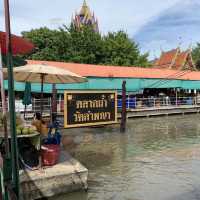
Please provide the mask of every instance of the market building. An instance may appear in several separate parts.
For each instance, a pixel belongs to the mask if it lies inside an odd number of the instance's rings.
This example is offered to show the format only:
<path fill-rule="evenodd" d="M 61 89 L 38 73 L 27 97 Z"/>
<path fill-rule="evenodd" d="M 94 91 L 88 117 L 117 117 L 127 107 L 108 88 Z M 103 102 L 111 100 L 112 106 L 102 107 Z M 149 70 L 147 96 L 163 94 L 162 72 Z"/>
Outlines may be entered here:
<path fill-rule="evenodd" d="M 159 99 L 161 94 L 166 97 L 170 97 L 172 104 L 177 104 L 178 99 L 174 99 L 178 96 L 181 99 L 179 103 L 189 104 L 188 97 L 196 98 L 200 89 L 200 72 L 196 71 L 186 70 L 183 71 L 179 70 L 165 69 L 149 68 L 133 67 L 111 66 L 92 65 L 86 64 L 67 63 L 61 62 L 41 61 L 31 60 L 27 60 L 28 64 L 45 64 L 68 70 L 73 72 L 88 79 L 88 82 L 83 83 L 65 84 L 57 84 L 56 87 L 59 94 L 59 101 L 63 101 L 63 94 L 65 90 L 92 90 L 90 91 L 98 90 L 103 91 L 110 90 L 114 90 L 118 92 L 118 96 L 119 102 L 121 98 L 122 82 L 126 80 L 127 97 L 128 101 L 132 102 L 133 105 L 132 108 L 135 108 L 137 103 L 133 99 L 137 98 L 138 104 L 142 104 L 144 106 L 149 106 L 149 98 Z M 15 91 L 19 92 L 23 92 L 25 88 L 25 83 L 15 82 Z M 47 97 L 51 95 L 52 91 L 52 84 L 44 84 L 44 91 Z M 40 84 L 31 84 L 31 89 L 34 94 L 40 93 L 41 89 Z M 5 82 L 5 88 L 8 88 L 6 80 Z M 193 98 L 193 102 L 197 103 Z"/>
<path fill-rule="evenodd" d="M 122 80 L 126 80 L 127 84 L 127 91 L 131 92 L 135 92 L 140 91 L 145 89 L 158 88 L 169 88 L 192 89 L 200 89 L 200 72 L 196 71 L 184 70 L 184 71 L 168 69 L 147 68 L 135 67 L 113 66 L 92 65 L 88 64 L 67 63 L 61 62 L 48 61 L 44 61 L 28 60 L 28 64 L 44 64 L 56 66 L 56 67 L 66 69 L 80 75 L 88 78 L 88 82 L 84 83 L 70 84 L 65 84 L 57 85 L 57 88 L 61 91 L 66 89 L 73 90 L 116 90 L 121 91 Z M 16 91 L 24 91 L 24 83 L 16 83 Z M 33 84 L 32 89 L 35 92 L 41 91 L 40 90 L 39 84 Z M 45 84 L 45 93 L 51 93 L 51 85 Z"/>

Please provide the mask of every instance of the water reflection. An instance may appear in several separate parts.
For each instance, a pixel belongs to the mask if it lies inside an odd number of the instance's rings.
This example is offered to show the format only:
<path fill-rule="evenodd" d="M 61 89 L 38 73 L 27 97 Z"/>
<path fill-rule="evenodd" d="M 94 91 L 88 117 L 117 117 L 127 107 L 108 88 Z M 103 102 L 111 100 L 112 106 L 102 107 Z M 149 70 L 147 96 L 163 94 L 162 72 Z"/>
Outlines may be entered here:
<path fill-rule="evenodd" d="M 65 130 L 65 137 L 70 137 L 74 144 L 69 150 L 69 143 L 64 146 L 68 150 L 89 169 L 89 193 L 79 192 L 55 198 L 58 200 L 62 200 L 66 199 L 71 200 L 111 200 L 109 199 L 120 200 L 195 200 L 200 199 L 200 135 L 200 115 L 187 115 L 185 116 L 167 117 L 143 119 L 129 120 L 126 134 L 120 134 L 118 125 L 101 128 L 89 128 Z"/>

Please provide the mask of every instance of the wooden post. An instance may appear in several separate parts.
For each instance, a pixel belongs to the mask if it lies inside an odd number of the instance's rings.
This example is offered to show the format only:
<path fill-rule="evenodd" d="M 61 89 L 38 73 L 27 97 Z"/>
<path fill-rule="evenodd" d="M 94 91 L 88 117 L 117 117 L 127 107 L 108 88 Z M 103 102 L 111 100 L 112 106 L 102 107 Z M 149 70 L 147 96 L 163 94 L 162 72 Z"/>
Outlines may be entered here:
<path fill-rule="evenodd" d="M 176 107 L 178 104 L 178 92 L 176 87 L 175 91 L 176 89 Z"/>
<path fill-rule="evenodd" d="M 125 132 L 126 130 L 126 112 L 127 114 L 126 107 L 126 81 L 123 81 L 122 86 L 122 106 L 121 119 L 121 123 L 120 130 L 121 132 Z"/>
<path fill-rule="evenodd" d="M 62 112 L 61 106 L 62 104 L 62 96 L 63 95 L 59 94 L 59 112 Z"/>
<path fill-rule="evenodd" d="M 53 84 L 52 87 L 52 94 L 51 105 L 51 109 L 52 113 L 51 120 L 53 119 L 53 116 L 57 115 L 57 93 L 56 84 Z"/>

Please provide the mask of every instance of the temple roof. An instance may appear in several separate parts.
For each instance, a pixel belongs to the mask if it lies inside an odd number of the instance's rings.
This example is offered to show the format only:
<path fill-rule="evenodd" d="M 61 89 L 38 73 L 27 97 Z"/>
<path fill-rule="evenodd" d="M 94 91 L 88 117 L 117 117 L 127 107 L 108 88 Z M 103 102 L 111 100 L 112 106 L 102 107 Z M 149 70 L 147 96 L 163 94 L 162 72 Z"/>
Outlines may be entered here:
<path fill-rule="evenodd" d="M 88 6 L 86 2 L 86 0 L 84 0 L 82 7 L 79 13 L 79 15 L 85 15 L 83 16 L 88 15 L 92 16 L 91 15 L 91 12 L 89 7 Z"/>
<path fill-rule="evenodd" d="M 84 0 L 84 1 L 79 13 L 76 13 L 74 19 L 72 19 L 72 24 L 73 24 L 75 28 L 79 29 L 83 26 L 88 26 L 92 27 L 92 28 L 95 32 L 99 32 L 98 21 L 95 17 L 94 12 L 93 15 L 89 7 L 86 2 L 86 0 Z"/>
<path fill-rule="evenodd" d="M 185 69 L 196 70 L 196 68 L 194 64 L 192 59 L 191 50 L 188 50 L 181 52 L 180 48 L 176 48 L 176 49 L 171 50 L 167 52 L 163 52 L 159 58 L 154 62 L 154 66 L 155 68 L 172 69 L 183 70 Z"/>

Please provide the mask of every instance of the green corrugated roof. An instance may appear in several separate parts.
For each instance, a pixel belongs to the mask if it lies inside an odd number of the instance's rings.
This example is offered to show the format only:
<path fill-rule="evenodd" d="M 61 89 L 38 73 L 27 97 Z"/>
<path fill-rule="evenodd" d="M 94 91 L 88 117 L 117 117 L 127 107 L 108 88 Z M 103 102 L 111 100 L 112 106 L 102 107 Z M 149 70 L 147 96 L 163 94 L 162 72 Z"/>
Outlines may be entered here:
<path fill-rule="evenodd" d="M 124 78 L 102 78 L 89 77 L 88 82 L 84 83 L 70 84 L 57 84 L 57 86 L 58 92 L 62 93 L 65 90 L 116 90 L 120 91 L 121 89 L 123 80 L 126 80 L 127 84 L 127 91 L 139 91 L 146 88 L 173 88 L 194 89 L 200 89 L 200 81 L 175 80 L 159 79 L 146 79 Z M 25 83 L 23 83 L 15 82 L 15 91 L 24 91 L 25 87 Z M 32 92 L 40 92 L 41 88 L 41 84 L 32 83 L 31 86 Z M 52 85 L 50 84 L 44 84 L 44 92 L 47 93 L 51 93 L 52 91 Z M 4 86 L 6 90 L 8 87 L 7 81 L 4 81 Z"/>
<path fill-rule="evenodd" d="M 57 84 L 56 87 L 61 93 L 65 90 L 121 90 L 123 80 L 126 80 L 127 84 L 127 90 L 130 91 L 135 91 L 140 90 L 140 79 L 124 79 L 116 78 L 118 79 L 106 78 L 88 78 L 88 82 L 83 83 L 71 84 Z M 15 91 L 24 91 L 25 88 L 25 84 L 23 83 L 15 82 Z M 41 85 L 37 83 L 38 84 L 34 83 L 31 84 L 32 92 L 40 92 L 41 90 Z M 47 93 L 51 93 L 52 91 L 52 85 L 50 84 L 44 84 L 44 92 Z M 7 81 L 4 81 L 4 85 L 5 89 L 8 89 L 8 86 Z"/>

